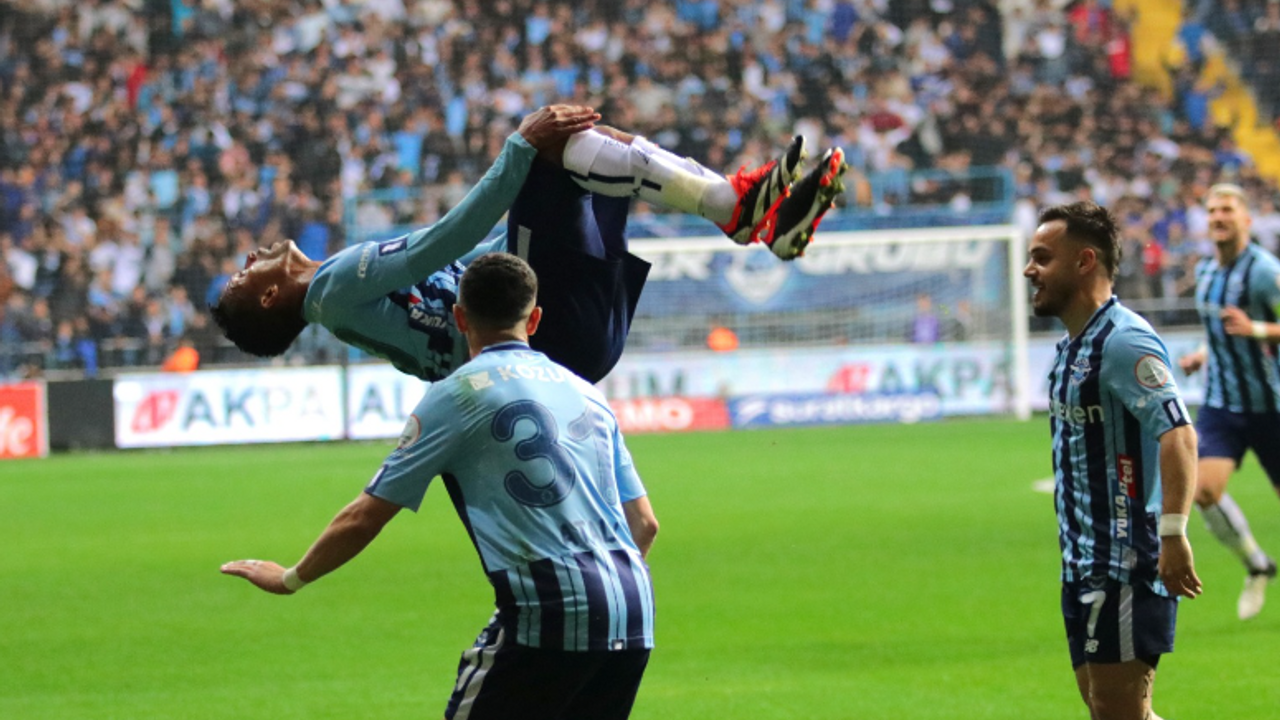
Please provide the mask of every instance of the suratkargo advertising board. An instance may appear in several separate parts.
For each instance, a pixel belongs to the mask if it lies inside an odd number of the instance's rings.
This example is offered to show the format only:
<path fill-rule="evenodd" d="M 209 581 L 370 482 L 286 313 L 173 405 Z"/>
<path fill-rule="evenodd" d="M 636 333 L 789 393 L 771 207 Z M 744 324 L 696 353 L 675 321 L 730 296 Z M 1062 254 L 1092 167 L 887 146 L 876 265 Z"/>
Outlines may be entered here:
<path fill-rule="evenodd" d="M 45 457 L 48 453 L 47 417 L 44 384 L 35 382 L 0 385 L 0 459 Z"/>
<path fill-rule="evenodd" d="M 303 368 L 221 371 L 186 374 L 136 374 L 119 376 L 114 385 L 116 445 L 123 448 L 327 440 L 343 437 L 342 370 L 336 367 Z"/>

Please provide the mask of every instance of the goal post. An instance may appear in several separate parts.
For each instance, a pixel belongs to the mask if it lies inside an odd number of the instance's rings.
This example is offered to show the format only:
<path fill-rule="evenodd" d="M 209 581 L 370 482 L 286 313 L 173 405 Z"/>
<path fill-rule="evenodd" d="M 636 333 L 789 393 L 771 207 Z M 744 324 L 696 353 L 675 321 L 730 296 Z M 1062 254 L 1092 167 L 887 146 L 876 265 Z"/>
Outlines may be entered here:
<path fill-rule="evenodd" d="M 631 240 L 631 251 L 653 264 L 620 369 L 606 381 L 606 391 L 623 397 L 643 392 L 636 384 L 668 382 L 665 392 L 726 396 L 760 392 L 937 393 L 945 414 L 1003 413 L 1027 419 L 1031 413 L 1026 289 L 1021 273 L 1026 252 L 1018 228 L 1009 224 L 912 229 L 822 232 L 803 257 L 789 263 L 780 262 L 761 246 L 736 247 L 720 236 Z M 663 367 L 683 368 L 679 377 L 666 375 Z M 652 380 L 638 379 L 641 365 Z"/>

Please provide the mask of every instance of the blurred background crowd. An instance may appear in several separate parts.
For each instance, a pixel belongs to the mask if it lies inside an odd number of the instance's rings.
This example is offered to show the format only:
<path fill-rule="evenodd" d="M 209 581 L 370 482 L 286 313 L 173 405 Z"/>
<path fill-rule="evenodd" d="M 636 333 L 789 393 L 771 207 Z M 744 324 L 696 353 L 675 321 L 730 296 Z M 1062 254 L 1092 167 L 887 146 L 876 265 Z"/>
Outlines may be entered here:
<path fill-rule="evenodd" d="M 961 216 L 976 204 L 1005 201 L 1009 217 L 1034 224 L 1034 207 L 1086 197 L 1109 206 L 1124 220 L 1126 255 L 1119 286 L 1127 298 L 1185 298 L 1191 287 L 1190 269 L 1203 251 L 1207 220 L 1198 202 L 1213 181 L 1239 181 L 1252 196 L 1258 240 L 1274 250 L 1280 229 L 1276 190 L 1208 110 L 1220 88 L 1202 72 L 1206 53 L 1224 47 L 1253 86 L 1268 119 L 1280 105 L 1280 4 L 1264 0 L 1190 0 L 1177 38 L 1183 50 L 1169 68 L 1171 93 L 1143 87 L 1131 79 L 1132 19 L 1103 0 L 674 0 L 29 0 L 0 2 L 0 331 L 0 375 L 161 362 L 183 344 L 214 360 L 239 357 L 211 329 L 204 309 L 253 247 L 292 237 L 309 256 L 323 258 L 362 231 L 431 223 L 456 203 L 488 166 L 521 116 L 544 104 L 569 100 L 593 105 L 613 124 L 725 172 L 770 160 L 791 133 L 804 133 L 813 147 L 844 146 L 857 177 L 836 215 L 884 217 L 928 206 Z"/>

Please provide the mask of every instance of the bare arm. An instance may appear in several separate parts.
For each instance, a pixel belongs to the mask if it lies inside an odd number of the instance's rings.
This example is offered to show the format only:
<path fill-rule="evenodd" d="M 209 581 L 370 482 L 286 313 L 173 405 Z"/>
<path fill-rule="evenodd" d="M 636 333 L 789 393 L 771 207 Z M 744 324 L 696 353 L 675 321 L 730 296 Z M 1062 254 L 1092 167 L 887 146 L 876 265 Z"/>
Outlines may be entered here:
<path fill-rule="evenodd" d="M 624 513 L 634 541 L 640 550 L 642 557 L 646 557 L 656 537 L 659 526 L 647 496 L 643 496 L 623 504 Z"/>
<path fill-rule="evenodd" d="M 309 583 L 340 567 L 360 553 L 379 533 L 384 526 L 399 512 L 400 506 L 362 492 L 337 515 L 313 544 L 295 568 L 299 578 Z M 283 580 L 285 568 L 274 562 L 254 560 L 242 560 L 224 564 L 221 569 L 223 573 L 243 577 L 264 591 L 276 594 L 293 594 L 285 586 Z"/>
<path fill-rule="evenodd" d="M 1160 437 L 1160 464 L 1163 499 L 1162 515 L 1189 515 L 1196 484 L 1197 437 L 1193 426 L 1185 425 L 1170 430 Z M 1195 572 L 1191 547 L 1185 534 L 1161 535 L 1161 546 L 1158 571 L 1161 579 L 1172 594 L 1195 598 L 1202 590 L 1202 584 Z"/>

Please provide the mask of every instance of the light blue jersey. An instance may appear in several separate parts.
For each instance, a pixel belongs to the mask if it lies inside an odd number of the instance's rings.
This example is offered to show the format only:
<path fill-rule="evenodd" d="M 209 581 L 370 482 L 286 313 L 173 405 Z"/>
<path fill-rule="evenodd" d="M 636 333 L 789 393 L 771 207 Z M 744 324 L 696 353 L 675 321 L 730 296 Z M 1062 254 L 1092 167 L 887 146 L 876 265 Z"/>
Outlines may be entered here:
<path fill-rule="evenodd" d="M 400 371 L 432 382 L 444 377 L 468 360 L 465 338 L 458 332 L 451 313 L 464 263 L 486 251 L 506 249 L 506 235 L 482 242 L 506 212 L 522 188 L 536 152 L 517 132 L 507 139 L 500 157 L 460 204 L 434 225 L 392 240 L 358 244 L 342 250 L 323 263 L 312 280 L 305 299 L 304 318 L 325 327 L 340 340 L 389 361 Z"/>
<path fill-rule="evenodd" d="M 1252 319 L 1275 323 L 1280 312 L 1280 260 L 1252 241 L 1230 266 L 1222 267 L 1214 257 L 1204 259 L 1197 267 L 1196 306 L 1208 334 L 1205 402 L 1207 406 L 1239 413 L 1276 413 L 1280 408 L 1280 368 L 1277 364 L 1276 347 L 1249 337 L 1230 336 L 1225 332 L 1220 314 L 1225 306 L 1239 307 Z"/>
<path fill-rule="evenodd" d="M 1050 418 L 1056 486 L 1055 491 L 1064 583 L 1110 578 L 1126 584 L 1144 583 L 1157 593 L 1167 594 L 1157 575 L 1159 548 L 1157 524 L 1161 508 L 1159 439 L 1165 432 L 1191 422 L 1169 369 L 1168 351 L 1147 322 L 1113 298 L 1096 311 L 1078 338 L 1059 341 L 1055 362 L 1050 373 Z"/>
<path fill-rule="evenodd" d="M 499 620 L 509 636 L 526 646 L 577 651 L 652 648 L 654 610 L 649 571 L 631 535 L 622 505 L 646 494 L 606 400 L 592 385 L 519 342 L 490 346 L 448 378 L 432 385 L 413 413 L 399 444 L 365 491 L 416 512 L 433 477 L 441 476 L 459 515 L 469 531 L 495 593 Z"/>

